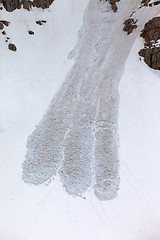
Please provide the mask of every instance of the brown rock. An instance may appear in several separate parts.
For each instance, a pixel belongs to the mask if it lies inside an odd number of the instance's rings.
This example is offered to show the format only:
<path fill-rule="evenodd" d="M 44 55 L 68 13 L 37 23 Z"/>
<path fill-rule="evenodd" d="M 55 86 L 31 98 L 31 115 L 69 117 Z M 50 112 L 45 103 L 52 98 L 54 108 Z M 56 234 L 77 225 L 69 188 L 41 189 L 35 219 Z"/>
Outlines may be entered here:
<path fill-rule="evenodd" d="M 36 24 L 41 25 L 42 25 L 42 22 L 40 21 L 36 21 Z"/>
<path fill-rule="evenodd" d="M 132 33 L 133 30 L 137 28 L 137 23 L 136 25 L 137 21 L 137 20 L 132 19 L 134 18 L 130 18 L 124 21 L 124 26 L 123 30 L 127 32 L 128 35 Z"/>
<path fill-rule="evenodd" d="M 160 70 L 160 47 L 156 47 L 158 48 L 152 48 L 142 49 L 139 51 L 139 55 L 142 57 L 144 57 L 144 60 L 147 65 L 152 68 L 156 70 Z"/>
<path fill-rule="evenodd" d="M 44 25 L 42 24 L 47 22 L 48 21 L 44 20 L 43 20 L 36 21 L 37 24 L 42 25 Z"/>
<path fill-rule="evenodd" d="M 144 62 L 150 67 L 156 70 L 160 70 L 160 44 L 158 44 L 158 40 L 160 40 L 160 17 L 156 17 L 146 23 L 143 30 L 142 31 L 140 36 L 144 38 L 145 42 L 144 43 L 144 48 L 139 51 L 139 55 L 144 58 Z"/>
<path fill-rule="evenodd" d="M 4 26 L 0 21 L 0 30 L 3 30 Z"/>
<path fill-rule="evenodd" d="M 6 32 L 4 31 L 1 32 L 3 33 L 1 34 L 6 35 Z"/>
<path fill-rule="evenodd" d="M 27 0 L 23 0 L 22 2 L 23 8 L 29 11 L 30 10 L 32 6 L 32 2 L 31 2 Z"/>
<path fill-rule="evenodd" d="M 34 35 L 34 32 L 30 30 L 27 32 L 31 35 Z"/>
<path fill-rule="evenodd" d="M 118 10 L 117 4 L 115 4 L 121 0 L 106 0 L 104 1 L 109 1 L 109 2 L 111 5 L 112 10 L 115 12 Z M 99 0 L 101 1 L 103 0 Z"/>
<path fill-rule="evenodd" d="M 42 9 L 48 8 L 52 4 L 54 0 L 32 0 L 34 1 L 28 0 L 0 0 L 0 3 L 2 3 L 5 9 L 10 12 L 14 11 L 16 9 L 21 9 L 22 6 L 25 9 L 29 10 L 33 7 L 44 8 Z"/>
<path fill-rule="evenodd" d="M 11 22 L 9 22 L 5 20 L 1 20 L 0 22 L 6 26 L 8 27 L 10 23 Z"/>
<path fill-rule="evenodd" d="M 117 5 L 115 4 L 117 3 L 113 3 L 111 6 L 113 11 L 116 12 L 118 9 Z"/>
<path fill-rule="evenodd" d="M 15 45 L 11 43 L 8 45 L 8 49 L 14 51 L 18 50 L 17 49 Z"/>

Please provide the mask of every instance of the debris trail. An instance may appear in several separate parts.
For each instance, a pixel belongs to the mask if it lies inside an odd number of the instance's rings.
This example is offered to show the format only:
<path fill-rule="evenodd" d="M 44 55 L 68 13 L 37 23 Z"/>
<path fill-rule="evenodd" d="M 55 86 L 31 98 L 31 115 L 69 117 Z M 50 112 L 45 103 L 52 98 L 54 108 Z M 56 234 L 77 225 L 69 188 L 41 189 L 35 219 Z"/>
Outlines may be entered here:
<path fill-rule="evenodd" d="M 156 13 L 150 9 L 141 8 L 140 10 L 134 11 L 139 5 L 140 1 L 126 0 L 118 3 L 118 11 L 115 13 L 110 10 L 110 3 L 103 1 L 91 0 L 85 13 L 83 25 L 79 35 L 79 41 L 75 50 L 76 54 L 75 64 L 66 78 L 59 91 L 54 97 L 46 114 L 36 129 L 28 139 L 26 160 L 23 165 L 23 178 L 25 182 L 35 184 L 41 184 L 58 172 L 64 187 L 67 192 L 74 196 L 80 196 L 86 191 L 88 187 L 92 186 L 98 199 L 103 200 L 108 200 L 116 197 L 119 186 L 119 170 L 117 129 L 118 125 L 118 106 L 119 102 L 118 89 L 119 81 L 122 75 L 125 62 L 132 46 L 140 31 L 146 19 Z M 137 27 L 129 36 L 122 30 L 124 19 L 130 16 L 133 11 L 138 20 Z"/>

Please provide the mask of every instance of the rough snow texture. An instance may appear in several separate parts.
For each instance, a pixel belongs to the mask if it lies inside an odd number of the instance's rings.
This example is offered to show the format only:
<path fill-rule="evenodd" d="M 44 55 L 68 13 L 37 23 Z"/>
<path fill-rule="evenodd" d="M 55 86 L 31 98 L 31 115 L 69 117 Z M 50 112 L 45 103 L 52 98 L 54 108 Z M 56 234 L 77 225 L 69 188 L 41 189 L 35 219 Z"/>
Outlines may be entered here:
<path fill-rule="evenodd" d="M 123 72 L 124 63 L 135 40 L 143 26 L 146 20 L 150 18 L 155 10 L 146 8 L 138 9 L 140 1 L 120 1 L 118 13 L 113 13 L 110 9 L 109 3 L 92 0 L 89 4 L 84 17 L 84 23 L 79 35 L 79 41 L 76 48 L 70 56 L 76 54 L 76 59 L 73 67 L 70 71 L 59 91 L 53 99 L 48 110 L 40 123 L 32 134 L 28 139 L 26 160 L 23 165 L 23 178 L 25 182 L 38 185 L 59 173 L 61 180 L 66 191 L 74 196 L 82 195 L 91 185 L 97 197 L 101 200 L 108 200 L 116 197 L 119 186 L 118 136 L 117 135 L 118 105 L 119 101 L 118 92 L 118 86 L 119 80 Z M 135 9 L 134 15 L 138 20 L 138 28 L 129 36 L 122 30 L 124 20 L 131 15 Z"/>

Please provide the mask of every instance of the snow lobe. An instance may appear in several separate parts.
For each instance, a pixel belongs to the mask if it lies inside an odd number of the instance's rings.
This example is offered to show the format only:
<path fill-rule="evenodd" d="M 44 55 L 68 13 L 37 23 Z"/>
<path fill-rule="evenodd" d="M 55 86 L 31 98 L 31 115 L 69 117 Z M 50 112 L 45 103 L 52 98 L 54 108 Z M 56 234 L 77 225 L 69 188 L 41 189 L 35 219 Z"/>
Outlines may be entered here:
<path fill-rule="evenodd" d="M 67 76 L 59 91 L 54 97 L 47 112 L 40 123 L 32 134 L 28 139 L 26 159 L 23 165 L 23 178 L 26 183 L 36 184 L 40 184 L 59 173 L 61 180 L 66 191 L 73 196 L 81 196 L 89 187 L 93 187 L 96 197 L 101 200 L 109 200 L 116 197 L 119 186 L 119 172 L 118 149 L 117 131 L 118 111 L 119 98 L 118 93 L 118 86 L 119 80 L 122 75 L 125 61 L 132 46 L 147 18 L 152 15 L 152 10 L 143 8 L 135 13 L 139 26 L 133 33 L 128 36 L 123 30 L 123 22 L 134 10 L 138 8 L 140 1 L 133 2 L 128 0 L 120 2 L 116 13 L 110 11 L 110 6 L 108 2 L 104 2 L 92 0 L 89 4 L 84 17 L 84 23 L 80 32 L 79 41 L 75 50 L 76 54 L 75 64 Z"/>

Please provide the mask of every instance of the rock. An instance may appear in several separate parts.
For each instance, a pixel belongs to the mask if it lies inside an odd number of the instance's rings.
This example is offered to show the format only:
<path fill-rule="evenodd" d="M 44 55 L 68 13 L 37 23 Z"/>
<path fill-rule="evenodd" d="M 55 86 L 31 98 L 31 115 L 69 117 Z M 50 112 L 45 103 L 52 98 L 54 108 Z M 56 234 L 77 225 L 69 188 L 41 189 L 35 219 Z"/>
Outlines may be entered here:
<path fill-rule="evenodd" d="M 30 30 L 27 32 L 31 35 L 34 35 L 34 32 Z"/>
<path fill-rule="evenodd" d="M 109 0 L 109 2 L 111 5 L 112 10 L 115 12 L 118 10 L 117 4 L 115 4 L 121 0 Z"/>
<path fill-rule="evenodd" d="M 1 34 L 6 35 L 6 32 L 4 31 L 1 32 L 3 33 Z"/>
<path fill-rule="evenodd" d="M 137 20 L 132 19 L 134 18 L 130 18 L 124 21 L 124 26 L 123 30 L 127 32 L 128 35 L 132 33 L 133 30 L 137 28 L 137 23 L 136 25 L 137 21 Z"/>
<path fill-rule="evenodd" d="M 117 3 L 113 3 L 111 6 L 113 11 L 116 12 L 118 9 L 117 5 L 115 4 Z"/>
<path fill-rule="evenodd" d="M 14 51 L 18 50 L 17 49 L 15 45 L 11 43 L 8 45 L 8 49 Z"/>
<path fill-rule="evenodd" d="M 152 45 L 152 42 L 150 41 L 158 41 L 156 40 L 160 39 L 160 17 L 157 17 L 153 18 L 154 19 L 148 21 L 145 25 L 140 36 L 144 38 L 145 40 L 145 44 L 148 45 Z"/>
<path fill-rule="evenodd" d="M 22 2 L 23 8 L 29 11 L 32 7 L 33 3 L 32 2 L 27 0 L 23 0 Z"/>
<path fill-rule="evenodd" d="M 4 26 L 0 21 L 0 30 L 3 30 Z"/>
<path fill-rule="evenodd" d="M 5 20 L 1 20 L 0 22 L 6 26 L 8 27 L 10 23 L 11 22 L 9 22 Z"/>
<path fill-rule="evenodd" d="M 44 25 L 42 24 L 47 22 L 48 21 L 44 20 L 43 20 L 36 21 L 37 24 L 42 25 Z"/>
<path fill-rule="evenodd" d="M 151 7 L 157 5 L 159 5 L 160 4 L 160 0 L 152 2 L 150 1 L 152 0 L 142 0 L 141 3 L 141 4 L 140 8 L 145 7 Z"/>
<path fill-rule="evenodd" d="M 144 44 L 144 48 L 139 51 L 139 55 L 144 58 L 144 62 L 150 67 L 156 70 L 160 70 L 160 42 L 159 44 L 160 36 L 160 17 L 156 17 L 151 20 L 148 21 L 145 25 L 143 30 L 142 31 L 140 36 L 145 40 Z"/>
<path fill-rule="evenodd" d="M 49 7 L 53 2 L 55 0 L 33 0 L 33 6 L 39 8 L 44 8 L 42 9 L 48 8 L 49 8 Z"/>
<path fill-rule="evenodd" d="M 109 1 L 109 2 L 111 5 L 112 10 L 115 12 L 118 10 L 117 4 L 115 4 L 121 0 L 106 0 L 104 1 Z M 103 0 L 99 0 L 101 1 Z"/>
<path fill-rule="evenodd" d="M 40 21 L 36 21 L 36 24 L 41 25 L 42 25 L 42 22 Z"/>
<path fill-rule="evenodd" d="M 25 9 L 29 10 L 33 7 L 41 8 L 46 9 L 44 8 L 49 8 L 49 7 L 53 2 L 55 0 L 32 0 L 34 1 L 28 0 L 0 0 L 0 3 L 2 3 L 5 9 L 10 12 L 14 11 L 16 9 L 21 9 L 22 6 Z"/>
<path fill-rule="evenodd" d="M 152 48 L 142 49 L 139 51 L 139 55 L 142 57 L 144 57 L 144 60 L 147 65 L 151 68 L 155 69 L 156 70 L 160 70 L 160 47 L 156 47 L 158 48 Z"/>

